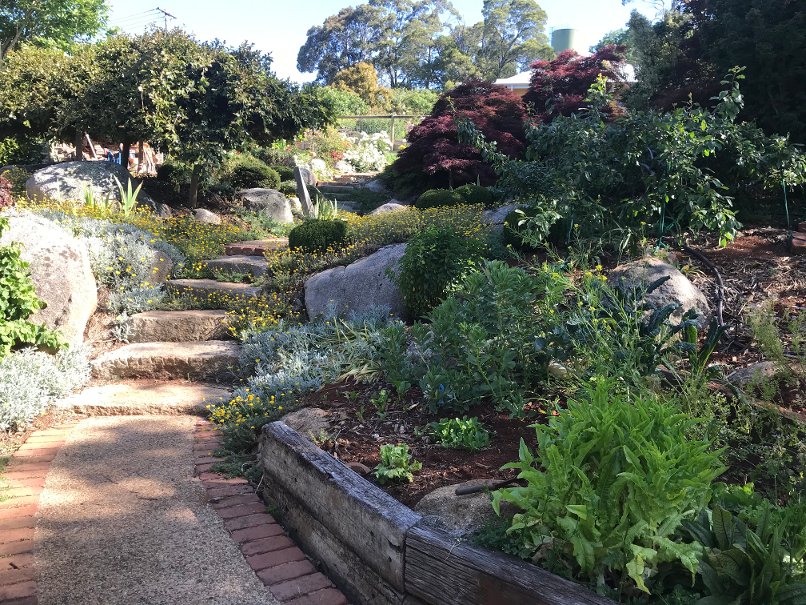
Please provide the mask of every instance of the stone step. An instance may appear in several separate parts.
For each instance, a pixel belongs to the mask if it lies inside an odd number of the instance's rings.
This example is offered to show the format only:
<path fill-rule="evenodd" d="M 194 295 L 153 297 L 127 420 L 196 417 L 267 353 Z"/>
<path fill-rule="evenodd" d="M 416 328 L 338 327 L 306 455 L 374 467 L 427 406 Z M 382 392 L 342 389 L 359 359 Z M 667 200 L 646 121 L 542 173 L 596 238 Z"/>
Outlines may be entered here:
<path fill-rule="evenodd" d="M 207 267 L 214 270 L 219 270 L 228 271 L 251 275 L 255 277 L 259 277 L 266 274 L 268 270 L 267 262 L 265 257 L 261 255 L 257 256 L 243 255 L 231 255 L 212 259 L 206 262 Z"/>
<path fill-rule="evenodd" d="M 800 232 L 794 232 L 792 235 L 791 249 L 791 253 L 801 255 L 806 254 L 806 233 Z"/>
<path fill-rule="evenodd" d="M 279 237 L 260 240 L 255 240 L 238 242 L 234 242 L 225 246 L 225 254 L 228 256 L 244 255 L 249 256 L 262 256 L 268 251 L 287 248 L 288 244 L 288 238 Z"/>
<path fill-rule="evenodd" d="M 95 416 L 132 415 L 158 415 L 205 414 L 206 405 L 226 401 L 230 398 L 231 390 L 203 383 L 157 382 L 150 380 L 131 380 L 124 383 L 119 383 L 89 387 L 56 403 L 56 407 L 76 413 Z"/>
<path fill-rule="evenodd" d="M 232 296 L 249 298 L 258 296 L 261 292 L 261 288 L 242 283 L 230 282 L 221 282 L 209 279 L 178 279 L 166 281 L 166 286 L 169 292 L 176 294 L 189 294 L 199 296 L 204 296 L 212 294 L 219 294 Z"/>
<path fill-rule="evenodd" d="M 352 185 L 336 184 L 323 184 L 317 187 L 321 192 L 326 193 L 331 193 L 335 194 L 342 193 L 350 193 L 354 192 L 356 188 Z"/>
<path fill-rule="evenodd" d="M 233 378 L 237 372 L 239 363 L 240 345 L 226 341 L 205 341 L 201 342 L 155 342 L 130 344 L 102 355 L 92 362 L 93 377 L 105 380 L 128 378 L 180 379 L 193 380 L 227 380 Z"/>
<path fill-rule="evenodd" d="M 325 198 L 329 200 L 335 200 L 339 202 L 352 200 L 353 196 L 353 192 L 344 192 L 336 193 L 326 192 L 322 192 Z"/>
<path fill-rule="evenodd" d="M 188 310 L 186 311 L 149 311 L 131 316 L 127 321 L 129 332 L 127 338 L 130 343 L 156 342 L 182 342 L 195 341 L 222 340 L 231 338 L 226 325 L 226 310 Z"/>

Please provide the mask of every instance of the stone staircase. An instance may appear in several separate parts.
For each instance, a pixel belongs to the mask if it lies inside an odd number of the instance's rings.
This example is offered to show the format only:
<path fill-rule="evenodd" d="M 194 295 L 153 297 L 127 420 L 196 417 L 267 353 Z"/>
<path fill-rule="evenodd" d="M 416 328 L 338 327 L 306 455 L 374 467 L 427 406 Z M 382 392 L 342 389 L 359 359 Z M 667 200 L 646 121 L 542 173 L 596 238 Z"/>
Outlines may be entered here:
<path fill-rule="evenodd" d="M 354 196 L 356 190 L 362 188 L 365 182 L 377 176 L 376 174 L 351 174 L 338 177 L 331 181 L 321 182 L 317 185 L 317 189 L 325 198 L 337 201 L 339 209 L 350 212 L 358 212 L 360 209 L 360 204 L 355 200 Z"/>
<path fill-rule="evenodd" d="M 229 384 L 235 378 L 239 364 L 240 345 L 230 340 L 225 310 L 190 309 L 179 311 L 149 311 L 131 316 L 127 322 L 129 344 L 101 355 L 92 362 L 92 376 L 98 381 L 112 383 L 92 386 L 62 402 L 62 406 L 78 412 L 96 415 L 199 412 L 203 403 L 226 397 L 231 390 L 210 383 Z M 288 246 L 285 237 L 233 243 L 225 246 L 225 255 L 207 262 L 207 267 L 260 277 L 268 272 L 265 252 Z M 187 294 L 204 300 L 213 295 L 252 298 L 259 296 L 261 288 L 250 284 L 204 279 L 173 279 L 166 282 L 167 291 L 174 294 Z"/>
<path fill-rule="evenodd" d="M 801 255 L 806 254 L 806 221 L 799 223 L 796 232 L 792 232 L 791 251 L 795 254 L 799 254 Z"/>

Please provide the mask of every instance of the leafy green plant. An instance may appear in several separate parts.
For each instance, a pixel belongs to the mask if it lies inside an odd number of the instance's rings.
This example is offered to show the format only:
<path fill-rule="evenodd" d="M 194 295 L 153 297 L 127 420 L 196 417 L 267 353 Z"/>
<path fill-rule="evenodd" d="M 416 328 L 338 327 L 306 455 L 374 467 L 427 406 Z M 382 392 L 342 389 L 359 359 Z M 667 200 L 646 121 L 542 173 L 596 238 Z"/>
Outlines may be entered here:
<path fill-rule="evenodd" d="M 767 605 L 801 605 L 806 602 L 806 511 L 806 504 L 796 504 L 780 508 L 754 495 L 750 486 L 744 489 L 731 487 L 710 510 L 702 511 L 696 519 L 685 523 L 685 531 L 706 548 L 700 564 L 699 574 L 708 595 L 697 601 L 695 605 L 722 605 L 763 603 Z"/>
<path fill-rule="evenodd" d="M 305 221 L 290 231 L 288 235 L 289 249 L 306 252 L 321 252 L 331 249 L 335 249 L 343 245 L 347 238 L 347 223 L 338 220 L 310 219 Z"/>
<path fill-rule="evenodd" d="M 277 172 L 260 160 L 248 154 L 239 154 L 231 160 L 227 168 L 225 179 L 231 185 L 237 189 L 246 189 L 259 187 L 264 188 L 276 189 L 280 186 L 281 177 Z"/>
<path fill-rule="evenodd" d="M 409 482 L 413 481 L 413 474 L 422 469 L 422 463 L 412 459 L 408 445 L 404 444 L 386 444 L 381 446 L 380 451 L 380 462 L 374 470 L 374 474 L 379 483 Z"/>
<path fill-rule="evenodd" d="M 337 200 L 331 200 L 327 199 L 322 196 L 317 196 L 315 202 L 312 206 L 312 218 L 322 220 L 326 220 L 330 221 L 335 220 L 338 216 L 338 204 Z"/>
<path fill-rule="evenodd" d="M 377 394 L 370 399 L 370 401 L 376 409 L 376 415 L 379 419 L 384 420 L 388 413 L 388 408 L 390 401 L 390 393 L 385 389 L 381 389 Z"/>
<path fill-rule="evenodd" d="M 421 317 L 435 307 L 444 298 L 447 287 L 483 257 L 484 247 L 478 240 L 466 237 L 449 228 L 437 227 L 430 227 L 410 240 L 400 263 L 400 268 L 397 280 L 408 310 L 413 317 Z"/>
<path fill-rule="evenodd" d="M 121 211 L 124 217 L 129 217 L 135 210 L 137 203 L 137 198 L 143 186 L 141 182 L 134 190 L 132 184 L 132 180 L 128 178 L 127 187 L 125 190 L 117 177 L 113 176 L 117 185 L 120 196 L 120 205 Z"/>
<path fill-rule="evenodd" d="M 474 184 L 467 184 L 454 189 L 454 193 L 458 194 L 466 204 L 480 204 L 488 207 L 493 206 L 498 199 L 496 195 L 488 188 Z"/>
<path fill-rule="evenodd" d="M 432 189 L 421 194 L 415 202 L 415 207 L 419 209 L 436 208 L 436 207 L 460 205 L 466 202 L 464 198 L 457 190 L 436 189 Z"/>
<path fill-rule="evenodd" d="M 29 321 L 29 317 L 46 305 L 37 295 L 28 270 L 28 265 L 21 259 L 19 245 L 13 244 L 6 246 L 0 246 L 0 360 L 9 354 L 13 348 L 22 345 L 30 345 L 51 351 L 65 347 L 67 343 L 59 333 L 43 325 Z M 0 236 L 8 227 L 8 219 L 0 216 Z"/>
<path fill-rule="evenodd" d="M 114 209 L 114 204 L 109 195 L 102 197 L 97 195 L 93 188 L 85 186 L 82 190 L 82 198 L 84 205 L 90 208 L 100 216 L 108 216 Z"/>
<path fill-rule="evenodd" d="M 653 578 L 665 563 L 680 563 L 694 578 L 702 548 L 698 543 L 677 540 L 674 533 L 709 502 L 712 481 L 724 471 L 718 453 L 707 440 L 691 439 L 693 420 L 651 394 L 632 395 L 618 390 L 618 382 L 599 379 L 550 419 L 548 425 L 535 425 L 539 452 L 534 456 L 522 440 L 518 460 L 503 467 L 516 469 L 527 486 L 503 489 L 494 493 L 493 507 L 500 513 L 501 502 L 508 502 L 518 508 L 508 531 L 513 540 L 530 552 L 536 560 L 545 560 L 553 568 L 592 583 L 602 593 L 614 591 L 619 595 L 631 594 L 637 589 L 648 594 Z"/>
<path fill-rule="evenodd" d="M 488 447 L 490 442 L 489 432 L 483 427 L 476 417 L 446 418 L 431 424 L 430 429 L 435 441 L 444 447 L 477 451 Z"/>
<path fill-rule="evenodd" d="M 293 167 L 285 165 L 273 165 L 269 167 L 278 174 L 281 183 L 287 181 L 295 182 L 294 170 Z"/>

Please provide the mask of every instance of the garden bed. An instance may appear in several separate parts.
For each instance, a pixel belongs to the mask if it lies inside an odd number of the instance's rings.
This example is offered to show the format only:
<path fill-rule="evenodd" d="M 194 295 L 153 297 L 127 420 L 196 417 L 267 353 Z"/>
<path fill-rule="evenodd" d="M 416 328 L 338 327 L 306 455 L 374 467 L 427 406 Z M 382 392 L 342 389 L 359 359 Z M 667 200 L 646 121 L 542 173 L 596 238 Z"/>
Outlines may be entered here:
<path fill-rule="evenodd" d="M 287 527 L 309 552 L 322 562 L 328 573 L 355 603 L 378 604 L 426 603 L 434 605 L 513 605 L 527 603 L 534 605 L 612 605 L 612 601 L 596 595 L 583 587 L 553 575 L 541 569 L 504 555 L 457 542 L 449 535 L 422 525 L 420 516 L 353 472 L 281 422 L 275 422 L 264 427 L 261 438 L 261 463 L 264 470 L 264 494 L 275 506 Z"/>
<path fill-rule="evenodd" d="M 482 404 L 468 411 L 467 416 L 475 416 L 490 433 L 490 445 L 479 451 L 447 448 L 435 443 L 425 428 L 446 415 L 428 413 L 418 388 L 411 389 L 403 399 L 397 399 L 391 386 L 359 384 L 350 381 L 329 386 L 304 398 L 303 404 L 329 410 L 334 422 L 327 436 L 313 436 L 321 448 L 346 464 L 356 463 L 372 469 L 379 463 L 379 446 L 385 443 L 408 443 L 414 458 L 422 463 L 422 470 L 416 473 L 412 482 L 384 486 L 387 492 L 406 505 L 413 506 L 424 496 L 435 489 L 476 479 L 512 479 L 517 473 L 499 470 L 503 465 L 518 458 L 518 443 L 522 437 L 531 448 L 535 446 L 534 431 L 527 427 L 546 416 L 536 409 L 533 414 L 523 418 L 510 418 L 508 414 L 495 412 L 489 405 Z M 390 394 L 388 408 L 380 413 L 372 402 L 381 389 Z"/>

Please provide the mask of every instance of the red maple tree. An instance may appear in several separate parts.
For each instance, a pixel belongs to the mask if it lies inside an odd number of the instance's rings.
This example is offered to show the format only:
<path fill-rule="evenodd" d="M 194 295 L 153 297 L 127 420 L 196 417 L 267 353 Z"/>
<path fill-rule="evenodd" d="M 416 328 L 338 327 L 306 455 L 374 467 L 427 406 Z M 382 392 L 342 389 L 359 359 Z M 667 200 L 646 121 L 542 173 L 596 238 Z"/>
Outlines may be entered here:
<path fill-rule="evenodd" d="M 473 147 L 459 143 L 455 118 L 460 117 L 469 118 L 488 140 L 496 142 L 500 151 L 514 158 L 523 152 L 525 145 L 524 125 L 526 113 L 520 97 L 505 87 L 482 81 L 469 81 L 446 93 L 438 100 L 429 116 L 410 131 L 407 137 L 409 146 L 402 150 L 392 168 L 397 175 L 424 175 L 424 179 L 417 185 L 419 189 L 450 186 L 455 187 L 479 181 L 483 185 L 493 184 L 496 177 L 491 167 L 484 162 L 479 152 Z"/>

